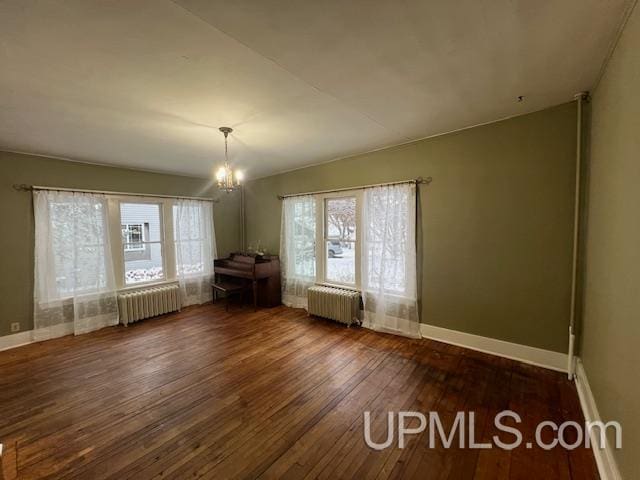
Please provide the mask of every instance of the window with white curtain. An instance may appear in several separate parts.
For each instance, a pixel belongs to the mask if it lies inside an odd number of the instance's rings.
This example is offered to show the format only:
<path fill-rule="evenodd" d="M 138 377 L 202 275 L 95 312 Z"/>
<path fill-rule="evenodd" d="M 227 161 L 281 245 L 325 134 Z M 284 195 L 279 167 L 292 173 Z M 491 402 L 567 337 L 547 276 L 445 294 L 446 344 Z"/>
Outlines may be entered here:
<path fill-rule="evenodd" d="M 78 334 L 117 324 L 116 284 L 113 270 L 112 251 L 110 243 L 107 200 L 104 195 L 70 192 L 46 191 L 35 191 L 33 195 L 34 202 L 35 236 L 34 339 L 42 340 L 72 333 Z"/>
<path fill-rule="evenodd" d="M 291 266 L 294 276 L 306 278 L 315 278 L 316 273 L 315 250 L 315 245 L 316 221 L 315 214 L 316 206 L 315 202 L 305 198 L 300 198 L 292 203 L 293 210 L 292 223 L 293 236 L 290 246 L 292 254 L 293 252 Z"/>
<path fill-rule="evenodd" d="M 211 233 L 208 228 L 208 223 L 203 220 L 210 213 L 205 211 L 206 206 L 201 204 L 190 204 L 185 202 L 181 205 L 173 205 L 174 241 L 176 245 L 176 270 L 185 276 L 199 274 L 205 271 L 205 265 L 211 258 L 209 251 L 209 245 Z"/>
<path fill-rule="evenodd" d="M 35 263 L 34 319 L 37 339 L 44 339 L 71 333 L 82 333 L 118 323 L 116 295 L 119 289 L 143 287 L 162 282 L 178 282 L 181 288 L 183 306 L 203 303 L 211 299 L 210 284 L 216 250 L 211 201 L 119 195 L 96 194 L 80 192 L 36 190 L 34 194 L 34 207 L 36 228 Z"/>
<path fill-rule="evenodd" d="M 416 232 L 416 183 L 400 184 L 368 188 L 364 190 L 362 214 L 362 293 L 364 308 L 364 325 L 376 330 L 418 338 L 420 337 L 419 320 L 417 304 L 417 264 L 415 236 Z"/>
<path fill-rule="evenodd" d="M 366 276 L 363 282 L 366 288 L 373 290 L 381 289 L 390 294 L 402 295 L 413 294 L 407 281 L 408 272 L 413 266 L 407 263 L 412 259 L 406 254 L 410 247 L 407 242 L 415 242 L 414 231 L 411 227 L 410 208 L 411 210 L 410 192 L 409 188 L 378 188 L 365 191 L 366 211 L 366 223 L 365 228 L 366 248 L 363 253 L 366 259 Z"/>
<path fill-rule="evenodd" d="M 283 201 L 280 260 L 283 266 L 283 303 L 306 306 L 306 288 L 316 283 L 358 289 L 360 285 L 360 242 L 359 235 L 361 219 L 362 192 L 356 190 L 344 192 L 286 197 Z"/>
<path fill-rule="evenodd" d="M 283 200 L 283 210 L 281 236 L 281 260 L 283 267 L 283 303 L 290 306 L 306 307 L 306 289 L 316 283 L 361 290 L 364 307 L 364 325 L 374 329 L 414 337 L 420 337 L 417 304 L 417 274 L 415 237 L 416 229 L 416 184 L 409 182 L 332 193 L 287 197 Z"/>
<path fill-rule="evenodd" d="M 38 218 L 38 233 L 41 240 L 50 239 L 46 246 L 54 262 L 55 287 L 49 290 L 49 298 L 61 298 L 70 293 L 76 293 L 99 291 L 108 285 L 107 266 L 101 257 L 107 247 L 106 222 L 106 205 L 100 196 L 76 195 L 67 192 L 36 192 L 42 194 L 36 199 L 38 207 L 43 201 L 47 204 L 42 206 Z"/>
<path fill-rule="evenodd" d="M 317 271 L 316 258 L 317 203 L 316 198 L 309 196 L 300 196 L 283 199 L 282 211 L 280 253 L 281 269 L 282 301 L 285 305 L 297 308 L 306 308 L 307 304 L 306 295 L 307 288 L 315 283 Z"/>
<path fill-rule="evenodd" d="M 213 273 L 213 261 L 216 257 L 215 236 L 212 218 L 212 207 L 210 202 L 179 199 L 173 204 L 173 231 L 176 273 L 182 292 L 183 306 L 202 303 L 211 300 L 211 292 L 210 283 Z"/>

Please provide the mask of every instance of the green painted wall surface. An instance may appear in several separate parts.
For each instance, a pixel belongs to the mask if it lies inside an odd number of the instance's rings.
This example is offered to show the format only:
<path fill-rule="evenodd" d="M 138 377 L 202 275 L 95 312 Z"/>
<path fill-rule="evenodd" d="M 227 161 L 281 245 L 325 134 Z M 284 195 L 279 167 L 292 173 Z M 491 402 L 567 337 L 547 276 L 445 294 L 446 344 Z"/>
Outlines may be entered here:
<path fill-rule="evenodd" d="M 640 417 L 637 410 L 640 399 L 640 385 L 637 380 L 640 361 L 640 121 L 640 97 L 637 90 L 640 85 L 640 9 L 637 5 L 627 24 L 601 81 L 593 95 L 591 133 L 591 151 L 587 211 L 586 268 L 581 356 L 602 419 L 620 421 L 623 428 L 623 450 L 613 451 L 625 479 L 640 479 L 640 460 L 637 454 L 640 443 Z"/>
<path fill-rule="evenodd" d="M 238 248 L 240 242 L 239 217 L 239 199 L 237 194 L 219 194 L 206 179 L 153 173 L 71 162 L 34 156 L 0 152 L 0 215 L 3 233 L 0 237 L 0 267 L 3 273 L 0 277 L 0 335 L 10 334 L 10 322 L 21 322 L 21 330 L 32 329 L 34 241 L 34 226 L 31 193 L 19 192 L 12 188 L 12 184 L 24 184 L 100 190 L 208 197 L 220 198 L 221 202 L 214 204 L 214 216 L 218 254 L 223 255 Z"/>
<path fill-rule="evenodd" d="M 248 182 L 246 188 L 247 244 L 259 241 L 273 253 L 279 250 L 281 203 L 275 195 L 433 176 L 433 183 L 420 187 L 421 264 L 419 274 L 421 285 L 421 321 L 428 324 L 566 353 L 570 287 L 575 151 L 576 104 L 571 103 L 544 111 L 425 140 Z"/>

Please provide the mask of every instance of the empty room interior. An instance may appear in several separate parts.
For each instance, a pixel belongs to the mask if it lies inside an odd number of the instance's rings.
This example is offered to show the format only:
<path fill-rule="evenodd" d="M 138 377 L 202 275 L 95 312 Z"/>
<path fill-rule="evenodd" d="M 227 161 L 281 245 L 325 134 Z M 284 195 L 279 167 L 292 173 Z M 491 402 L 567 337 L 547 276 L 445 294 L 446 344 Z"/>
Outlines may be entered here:
<path fill-rule="evenodd" d="M 0 480 L 31 479 L 568 479 L 636 480 L 640 478 L 640 289 L 640 9 L 635 0 L 355 0 L 351 1 L 199 0 L 0 0 L 0 271 Z"/>

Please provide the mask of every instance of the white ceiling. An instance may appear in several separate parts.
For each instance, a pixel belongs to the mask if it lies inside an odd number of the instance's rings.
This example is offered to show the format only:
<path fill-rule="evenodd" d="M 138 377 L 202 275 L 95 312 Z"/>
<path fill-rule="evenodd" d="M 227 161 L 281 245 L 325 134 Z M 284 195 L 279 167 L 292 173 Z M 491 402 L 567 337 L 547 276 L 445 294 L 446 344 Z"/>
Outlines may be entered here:
<path fill-rule="evenodd" d="M 232 163 L 253 178 L 535 110 L 569 101 L 576 92 L 592 88 L 622 19 L 627 0 L 219 0 L 0 0 L 0 149 L 35 153 L 85 161 L 209 177 L 223 158 L 223 138 L 216 128 L 225 124 L 234 128 L 229 147 Z"/>

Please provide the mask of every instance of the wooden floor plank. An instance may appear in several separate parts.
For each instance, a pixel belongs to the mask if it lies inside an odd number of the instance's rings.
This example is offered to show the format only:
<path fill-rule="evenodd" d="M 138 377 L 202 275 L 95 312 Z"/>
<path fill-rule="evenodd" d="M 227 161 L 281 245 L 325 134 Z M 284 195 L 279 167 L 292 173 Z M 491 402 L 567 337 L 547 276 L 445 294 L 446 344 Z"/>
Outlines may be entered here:
<path fill-rule="evenodd" d="M 218 305 L 204 305 L 125 327 L 114 327 L 76 337 L 70 336 L 0 352 L 0 441 L 11 443 L 17 478 L 44 479 L 261 478 L 265 479 L 406 478 L 491 479 L 526 478 L 597 479 L 593 455 L 584 448 L 573 451 L 518 448 L 512 451 L 429 447 L 427 431 L 409 437 L 403 450 L 395 444 L 378 452 L 364 444 L 364 410 L 371 411 L 373 439 L 386 438 L 386 413 L 402 410 L 439 413 L 446 427 L 451 425 L 457 411 L 475 411 L 477 441 L 489 441 L 497 432 L 492 418 L 507 407 L 523 413 L 523 435 L 530 441 L 537 421 L 583 420 L 574 386 L 560 374 L 429 340 L 411 340 L 307 317 L 304 312 L 284 307 L 254 311 L 236 308 L 228 312 Z"/>

